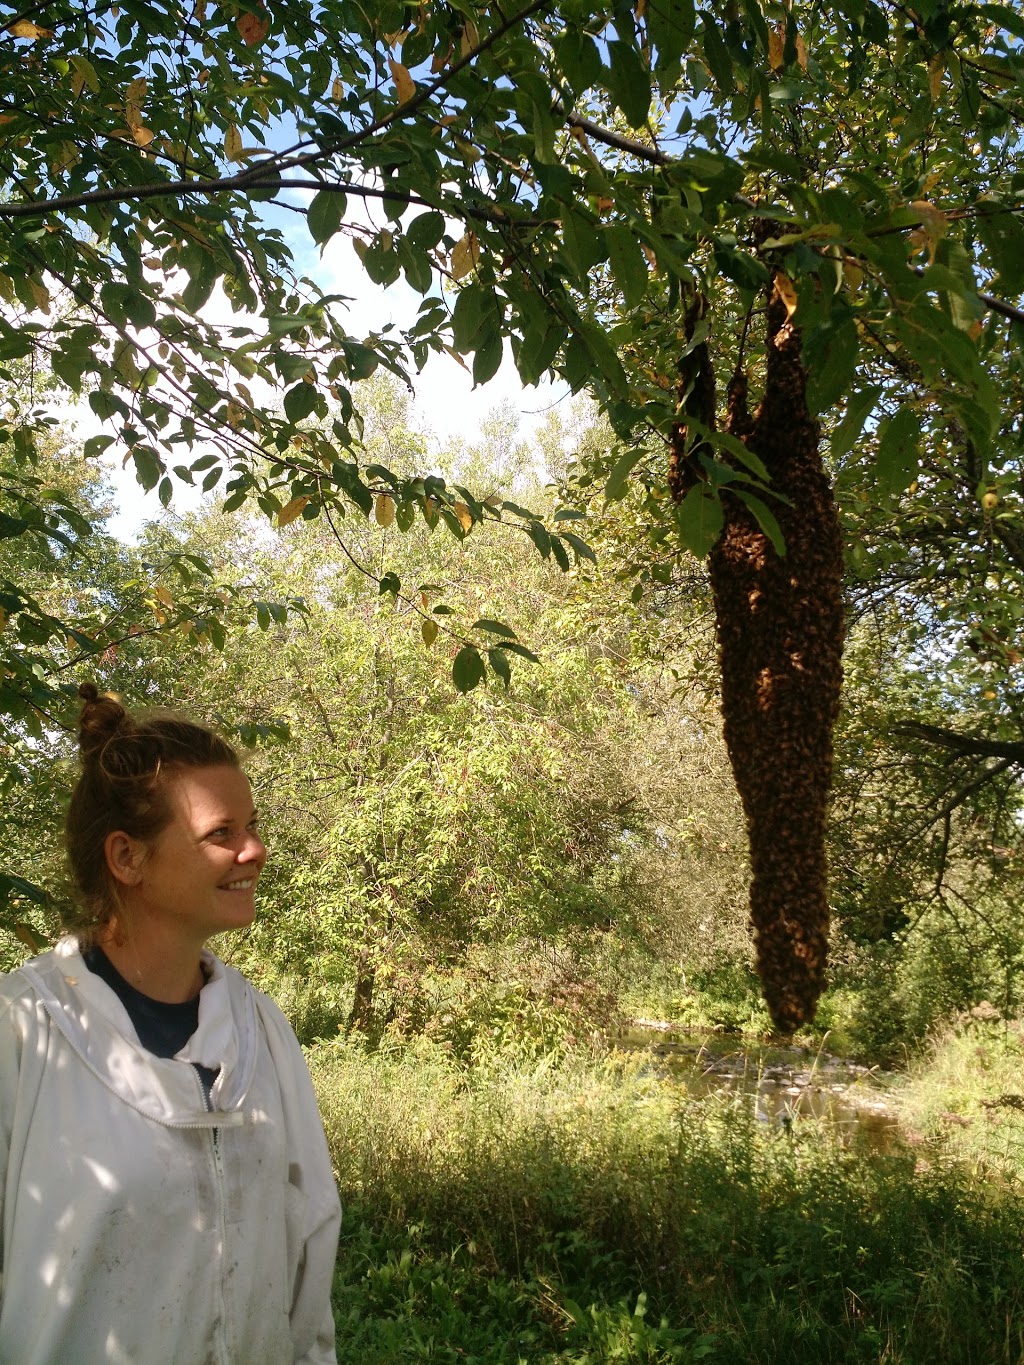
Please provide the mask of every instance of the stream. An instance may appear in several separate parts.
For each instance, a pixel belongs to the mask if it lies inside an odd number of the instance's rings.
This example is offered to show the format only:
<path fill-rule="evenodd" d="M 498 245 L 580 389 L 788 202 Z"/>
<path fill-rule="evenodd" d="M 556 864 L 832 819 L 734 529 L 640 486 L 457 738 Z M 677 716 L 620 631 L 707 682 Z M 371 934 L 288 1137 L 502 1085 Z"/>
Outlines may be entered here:
<path fill-rule="evenodd" d="M 750 1094 L 758 1120 L 786 1125 L 806 1117 L 832 1124 L 843 1142 L 861 1142 L 876 1152 L 888 1151 L 900 1135 L 897 1116 L 884 1084 L 889 1078 L 855 1062 L 782 1041 L 741 1040 L 718 1033 L 688 1032 L 656 1022 L 638 1020 L 615 1039 L 615 1046 L 623 1051 L 650 1054 L 658 1072 L 682 1084 L 696 1098 L 729 1091 Z"/>

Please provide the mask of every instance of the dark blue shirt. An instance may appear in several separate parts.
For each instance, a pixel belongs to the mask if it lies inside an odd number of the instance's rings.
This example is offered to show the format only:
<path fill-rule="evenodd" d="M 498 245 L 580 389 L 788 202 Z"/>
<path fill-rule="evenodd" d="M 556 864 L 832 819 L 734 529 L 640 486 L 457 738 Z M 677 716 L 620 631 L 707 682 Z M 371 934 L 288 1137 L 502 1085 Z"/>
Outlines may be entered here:
<path fill-rule="evenodd" d="M 143 1047 L 158 1057 L 174 1058 L 198 1027 L 200 995 L 181 1003 L 171 1003 L 158 1001 L 140 992 L 121 976 L 101 947 L 94 945 L 82 954 L 87 967 L 104 981 L 116 994 L 124 1006 Z M 209 1105 L 210 1091 L 219 1071 L 193 1063 L 203 1087 L 205 1099 Z"/>

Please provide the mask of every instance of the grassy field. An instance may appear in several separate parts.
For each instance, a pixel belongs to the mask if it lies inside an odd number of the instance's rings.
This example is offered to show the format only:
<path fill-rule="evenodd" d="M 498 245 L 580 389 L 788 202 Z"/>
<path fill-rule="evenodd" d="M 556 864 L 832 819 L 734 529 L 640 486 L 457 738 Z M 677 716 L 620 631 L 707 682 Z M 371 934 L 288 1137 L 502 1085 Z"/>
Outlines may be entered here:
<path fill-rule="evenodd" d="M 339 1360 L 367 1365 L 419 1361 L 515 1365 L 521 1362 L 772 1362 L 1015 1363 L 1024 1360 L 1024 1192 L 1015 1169 L 975 1160 L 945 1140 L 948 1127 L 963 1141 L 964 1125 L 943 1123 L 883 1156 L 841 1145 L 829 1128 L 801 1122 L 789 1129 L 756 1121 L 749 1097 L 695 1102 L 636 1059 L 583 1055 L 516 1063 L 498 1056 L 470 1068 L 428 1045 L 367 1053 L 353 1043 L 316 1048 L 311 1059 L 347 1212 L 335 1288 Z"/>

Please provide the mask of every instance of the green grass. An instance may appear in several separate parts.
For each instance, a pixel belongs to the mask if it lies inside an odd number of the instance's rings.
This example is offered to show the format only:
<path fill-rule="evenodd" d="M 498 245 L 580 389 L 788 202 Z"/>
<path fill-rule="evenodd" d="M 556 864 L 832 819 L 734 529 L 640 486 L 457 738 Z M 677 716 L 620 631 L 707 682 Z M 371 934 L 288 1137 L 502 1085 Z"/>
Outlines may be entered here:
<path fill-rule="evenodd" d="M 995 1010 L 983 1005 L 955 1025 L 938 1034 L 924 1054 L 912 1063 L 898 1098 L 903 1121 L 915 1138 L 941 1145 L 944 1152 L 974 1166 L 979 1173 L 1024 1186 L 1024 1023 L 1000 1019 Z"/>
<path fill-rule="evenodd" d="M 636 1061 L 578 1056 L 526 1066 L 500 1062 L 467 1070 L 434 1047 L 368 1055 L 352 1044 L 315 1050 L 311 1060 L 347 1210 L 335 1289 L 339 1359 L 367 1365 L 404 1362 L 690 1362 L 964 1362 L 1018 1362 L 1024 1359 L 1024 1201 L 1012 1183 L 985 1181 L 971 1165 L 947 1159 L 941 1148 L 902 1148 L 884 1157 L 841 1146 L 825 1127 L 796 1125 L 792 1131 L 756 1122 L 749 1099 L 694 1102 Z"/>

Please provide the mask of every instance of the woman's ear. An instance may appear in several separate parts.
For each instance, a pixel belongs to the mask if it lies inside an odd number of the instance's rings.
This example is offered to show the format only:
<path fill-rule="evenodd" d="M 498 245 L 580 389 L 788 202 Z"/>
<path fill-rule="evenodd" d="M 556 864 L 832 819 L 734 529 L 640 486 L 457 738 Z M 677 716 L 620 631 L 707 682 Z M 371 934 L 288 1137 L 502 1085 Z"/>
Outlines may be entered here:
<path fill-rule="evenodd" d="M 122 831 L 114 831 L 108 835 L 104 841 L 104 849 L 107 865 L 111 873 L 123 886 L 135 886 L 140 882 L 145 849 L 141 842 Z"/>

